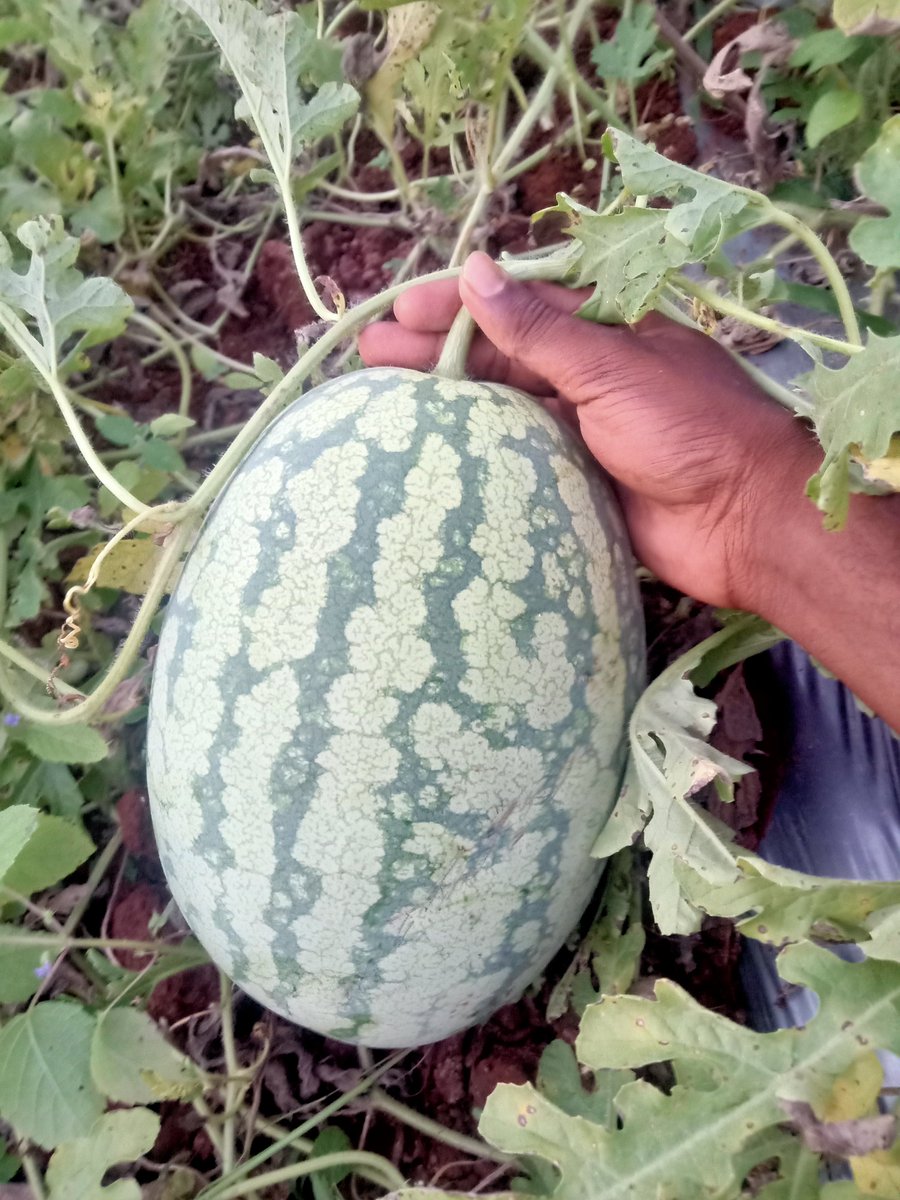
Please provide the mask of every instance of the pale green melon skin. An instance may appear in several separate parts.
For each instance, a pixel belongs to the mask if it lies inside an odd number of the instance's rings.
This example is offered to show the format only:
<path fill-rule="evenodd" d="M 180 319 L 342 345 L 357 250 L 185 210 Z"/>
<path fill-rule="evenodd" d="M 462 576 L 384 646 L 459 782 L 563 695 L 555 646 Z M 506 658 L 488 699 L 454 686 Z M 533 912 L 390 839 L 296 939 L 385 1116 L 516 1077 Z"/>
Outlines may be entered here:
<path fill-rule="evenodd" d="M 149 712 L 148 779 L 156 835 L 173 896 L 211 957 L 255 999 L 294 1022 L 332 1037 L 380 1048 L 431 1043 L 483 1020 L 536 979 L 578 921 L 602 870 L 590 848 L 609 816 L 623 773 L 627 719 L 644 680 L 643 627 L 628 540 L 611 490 L 573 436 L 530 398 L 503 386 L 450 381 L 399 369 L 375 369 L 336 379 L 299 398 L 266 432 L 221 496 L 200 533 L 168 608 L 157 653 Z"/>

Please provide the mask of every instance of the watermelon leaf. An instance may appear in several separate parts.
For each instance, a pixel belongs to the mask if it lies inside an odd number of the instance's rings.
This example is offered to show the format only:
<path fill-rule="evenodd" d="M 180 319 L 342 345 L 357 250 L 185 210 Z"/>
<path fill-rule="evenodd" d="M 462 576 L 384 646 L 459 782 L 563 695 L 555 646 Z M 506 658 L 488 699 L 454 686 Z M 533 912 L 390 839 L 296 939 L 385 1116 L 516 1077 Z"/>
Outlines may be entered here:
<path fill-rule="evenodd" d="M 594 295 L 581 307 L 580 314 L 600 322 L 634 322 L 649 310 L 669 275 L 688 260 L 689 252 L 685 245 L 669 235 L 666 226 L 668 214 L 665 210 L 630 208 L 621 213 L 603 216 L 565 195 L 559 195 L 556 207 L 546 211 L 566 214 L 572 221 L 565 231 L 581 244 L 582 251 L 577 260 L 577 272 L 571 280 L 574 286 L 595 285 Z"/>
<path fill-rule="evenodd" d="M 866 949 L 871 929 L 876 927 L 887 909 L 900 905 L 900 883 L 819 878 L 768 863 L 752 854 L 735 859 L 742 877 L 730 884 L 715 886 L 695 877 L 688 881 L 689 868 L 679 867 L 676 872 L 688 887 L 693 902 L 707 911 L 735 919 L 752 911 L 754 915 L 738 924 L 738 929 L 747 936 L 778 946 L 790 941 L 809 939 L 832 942 L 863 943 Z"/>
<path fill-rule="evenodd" d="M 15 270 L 12 263 L 12 251 L 5 238 L 0 238 L 0 326 L 45 378 L 57 376 L 63 358 L 115 335 L 121 331 L 133 305 L 123 290 L 109 278 L 84 278 L 74 265 L 81 246 L 78 239 L 66 235 L 60 217 L 51 215 L 26 222 L 17 231 L 17 238 L 30 255 L 30 264 L 24 273 Z"/>
<path fill-rule="evenodd" d="M 58 1147 L 51 1158 L 47 1170 L 48 1200 L 140 1200 L 141 1189 L 134 1179 L 122 1179 L 103 1187 L 102 1180 L 108 1169 L 122 1162 L 131 1162 L 148 1152 L 154 1144 L 160 1125 L 159 1117 L 145 1107 L 111 1112 L 101 1117 L 86 1136 L 67 1141 Z"/>
<path fill-rule="evenodd" d="M 712 255 L 724 241 L 753 226 L 764 222 L 766 214 L 764 198 L 750 191 L 686 167 L 663 156 L 651 147 L 618 129 L 606 131 L 625 186 L 632 195 L 660 195 L 674 198 L 676 202 L 665 214 L 665 231 L 686 248 L 685 261 L 698 262 Z"/>
<path fill-rule="evenodd" d="M 51 725 L 23 723 L 18 732 L 18 737 L 35 757 L 47 762 L 68 764 L 97 762 L 107 758 L 109 751 L 108 744 L 98 731 L 86 725 Z"/>
<path fill-rule="evenodd" d="M 234 115 L 252 124 L 263 144 L 279 185 L 288 184 L 292 165 L 300 148 L 337 133 L 358 108 L 359 96 L 349 84 L 336 82 L 339 61 L 316 36 L 316 18 L 313 6 L 303 6 L 300 10 L 268 16 L 246 0 L 182 0 L 183 4 L 208 26 L 243 94 Z"/>
<path fill-rule="evenodd" d="M 757 1164 L 778 1157 L 782 1179 L 798 1179 L 800 1158 L 808 1154 L 799 1138 L 778 1130 L 797 1102 L 821 1111 L 850 1064 L 858 1058 L 861 1040 L 878 1049 L 900 1049 L 900 964 L 878 962 L 848 963 L 811 944 L 790 947 L 779 956 L 780 973 L 789 982 L 812 987 L 820 997 L 819 1011 L 806 1027 L 761 1034 L 707 1010 L 674 983 L 658 980 L 654 1000 L 632 996 L 609 997 L 587 1010 L 576 1045 L 577 1057 L 594 1071 L 632 1069 L 671 1062 L 678 1085 L 668 1094 L 642 1080 L 624 1085 L 615 1097 L 621 1125 L 608 1128 L 565 1112 L 530 1085 L 500 1085 L 489 1098 L 478 1128 L 491 1144 L 507 1152 L 541 1158 L 558 1169 L 561 1178 L 553 1200 L 623 1200 L 626 1196 L 662 1195 L 684 1200 L 702 1193 L 737 1200 L 746 1176 Z"/>
<path fill-rule="evenodd" d="M 598 857 L 607 857 L 631 843 L 642 830 L 646 846 L 654 853 L 648 873 L 651 901 L 659 928 L 666 933 L 689 933 L 699 928 L 703 914 L 687 894 L 676 870 L 683 862 L 709 884 L 731 884 L 738 876 L 729 832 L 700 807 L 693 797 L 708 785 L 714 783 L 721 799 L 731 799 L 733 783 L 750 768 L 706 744 L 716 720 L 714 703 L 697 696 L 690 680 L 691 673 L 702 665 L 706 655 L 720 652 L 727 644 L 732 661 L 738 661 L 742 643 L 750 654 L 782 638 L 774 629 L 761 643 L 758 619 L 741 617 L 675 661 L 650 684 L 636 705 L 630 723 L 631 756 L 620 798 L 592 851 Z"/>
<path fill-rule="evenodd" d="M 807 379 L 807 389 L 815 405 L 813 418 L 817 434 L 826 453 L 821 466 L 809 483 L 807 492 L 825 514 L 827 528 L 840 528 L 845 520 L 851 486 L 850 463 L 852 457 L 866 464 L 885 459 L 890 454 L 893 435 L 900 433 L 900 337 L 882 338 L 870 332 L 864 349 L 836 371 L 818 362 Z"/>
<path fill-rule="evenodd" d="M 634 84 L 638 84 L 651 77 L 667 59 L 665 51 L 654 49 L 660 35 L 655 19 L 656 11 L 654 4 L 639 2 L 630 10 L 624 9 L 617 23 L 613 37 L 596 45 L 591 56 L 600 76 L 606 80 L 620 80 Z"/>

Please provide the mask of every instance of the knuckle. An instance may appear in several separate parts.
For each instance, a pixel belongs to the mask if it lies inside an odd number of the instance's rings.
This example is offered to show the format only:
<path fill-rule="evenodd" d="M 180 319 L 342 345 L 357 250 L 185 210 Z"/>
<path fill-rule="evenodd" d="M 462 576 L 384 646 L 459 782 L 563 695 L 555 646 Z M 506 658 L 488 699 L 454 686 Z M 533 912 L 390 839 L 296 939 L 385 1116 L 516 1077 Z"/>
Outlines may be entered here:
<path fill-rule="evenodd" d="M 530 347 L 551 340 L 553 329 L 558 323 L 558 315 L 528 288 L 523 287 L 512 312 L 511 331 L 513 342 L 518 347 Z"/>

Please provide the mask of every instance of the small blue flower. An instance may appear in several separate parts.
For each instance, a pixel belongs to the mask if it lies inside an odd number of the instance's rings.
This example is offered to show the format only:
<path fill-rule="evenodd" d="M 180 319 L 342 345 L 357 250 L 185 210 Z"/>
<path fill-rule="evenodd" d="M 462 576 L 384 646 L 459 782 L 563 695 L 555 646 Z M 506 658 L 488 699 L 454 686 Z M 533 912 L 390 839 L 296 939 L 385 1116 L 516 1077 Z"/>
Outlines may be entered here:
<path fill-rule="evenodd" d="M 51 970 L 52 964 L 48 962 L 40 965 L 34 969 L 34 975 L 40 979 L 45 979 L 49 974 Z"/>
<path fill-rule="evenodd" d="M 3 725 L 10 727 L 14 727 L 20 724 L 22 718 L 19 714 L 13 713 L 8 713 L 3 716 Z"/>

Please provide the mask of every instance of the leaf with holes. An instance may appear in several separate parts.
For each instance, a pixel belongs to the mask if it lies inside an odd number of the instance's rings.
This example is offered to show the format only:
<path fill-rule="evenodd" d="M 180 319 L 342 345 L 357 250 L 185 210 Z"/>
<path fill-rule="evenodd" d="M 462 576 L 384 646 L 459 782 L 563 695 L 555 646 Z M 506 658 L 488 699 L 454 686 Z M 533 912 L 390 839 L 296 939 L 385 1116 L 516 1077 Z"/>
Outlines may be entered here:
<path fill-rule="evenodd" d="M 669 275 L 689 259 L 688 247 L 669 234 L 667 227 L 668 214 L 665 210 L 630 208 L 618 214 L 604 216 L 564 195 L 559 195 L 556 207 L 547 211 L 564 214 L 572 220 L 566 231 L 582 246 L 572 282 L 574 286 L 594 285 L 594 294 L 582 307 L 581 314 L 599 322 L 634 322 L 650 309 Z"/>
<path fill-rule="evenodd" d="M 631 716 L 629 731 L 631 754 L 623 787 L 616 807 L 592 849 L 596 857 L 607 857 L 630 844 L 642 830 L 645 844 L 653 853 L 648 873 L 654 916 L 663 933 L 689 933 L 699 928 L 704 913 L 693 901 L 676 869 L 685 864 L 709 885 L 726 885 L 739 878 L 729 831 L 712 818 L 693 798 L 708 785 L 714 784 L 721 800 L 731 799 L 733 782 L 751 769 L 708 745 L 707 739 L 716 720 L 715 704 L 696 695 L 689 677 L 708 654 L 717 654 L 726 646 L 732 662 L 760 648 L 759 622 L 749 617 L 732 623 L 675 661 L 653 681 L 640 698 Z M 781 637 L 771 630 L 771 644 Z"/>
<path fill-rule="evenodd" d="M 850 489 L 850 458 L 866 464 L 889 456 L 893 436 L 900 432 L 900 337 L 882 338 L 871 332 L 864 349 L 851 357 L 844 367 L 835 370 L 818 362 L 807 378 L 807 389 L 815 404 L 814 419 L 816 431 L 826 453 L 820 469 L 810 481 L 808 491 L 826 517 L 828 528 L 841 528 L 845 519 Z"/>
<path fill-rule="evenodd" d="M 121 1179 L 102 1187 L 102 1180 L 108 1170 L 119 1163 L 132 1162 L 150 1151 L 159 1132 L 160 1120 L 156 1114 L 145 1108 L 111 1112 L 101 1117 L 86 1136 L 67 1141 L 58 1147 L 50 1159 L 46 1177 L 49 1188 L 47 1200 L 140 1200 L 142 1190 L 134 1179 Z"/>
<path fill-rule="evenodd" d="M 665 232 L 686 247 L 685 261 L 697 262 L 708 258 L 729 238 L 764 221 L 765 213 L 760 197 L 749 191 L 676 163 L 621 130 L 609 129 L 605 135 L 619 165 L 622 181 L 632 194 L 672 197 L 675 202 L 665 215 Z"/>
<path fill-rule="evenodd" d="M 579 1059 L 592 1069 L 633 1069 L 670 1061 L 677 1085 L 666 1093 L 642 1080 L 623 1086 L 615 1100 L 621 1123 L 608 1129 L 562 1111 L 530 1086 L 500 1085 L 489 1098 L 478 1128 L 490 1143 L 505 1151 L 545 1159 L 561 1173 L 553 1200 L 631 1200 L 638 1196 L 665 1196 L 667 1200 L 696 1200 L 697 1195 L 715 1195 L 721 1200 L 738 1200 L 747 1174 L 759 1163 L 778 1157 L 783 1178 L 796 1177 L 803 1146 L 778 1128 L 785 1122 L 784 1101 L 803 1102 L 818 1110 L 829 1100 L 836 1082 L 859 1057 L 861 1043 L 888 1050 L 900 1049 L 900 965 L 874 962 L 849 963 L 809 944 L 790 948 L 778 958 L 783 978 L 814 988 L 820 999 L 819 1011 L 806 1027 L 761 1034 L 706 1010 L 673 982 L 657 981 L 654 1001 L 629 995 L 609 998 L 587 1010 L 576 1045 Z"/>

